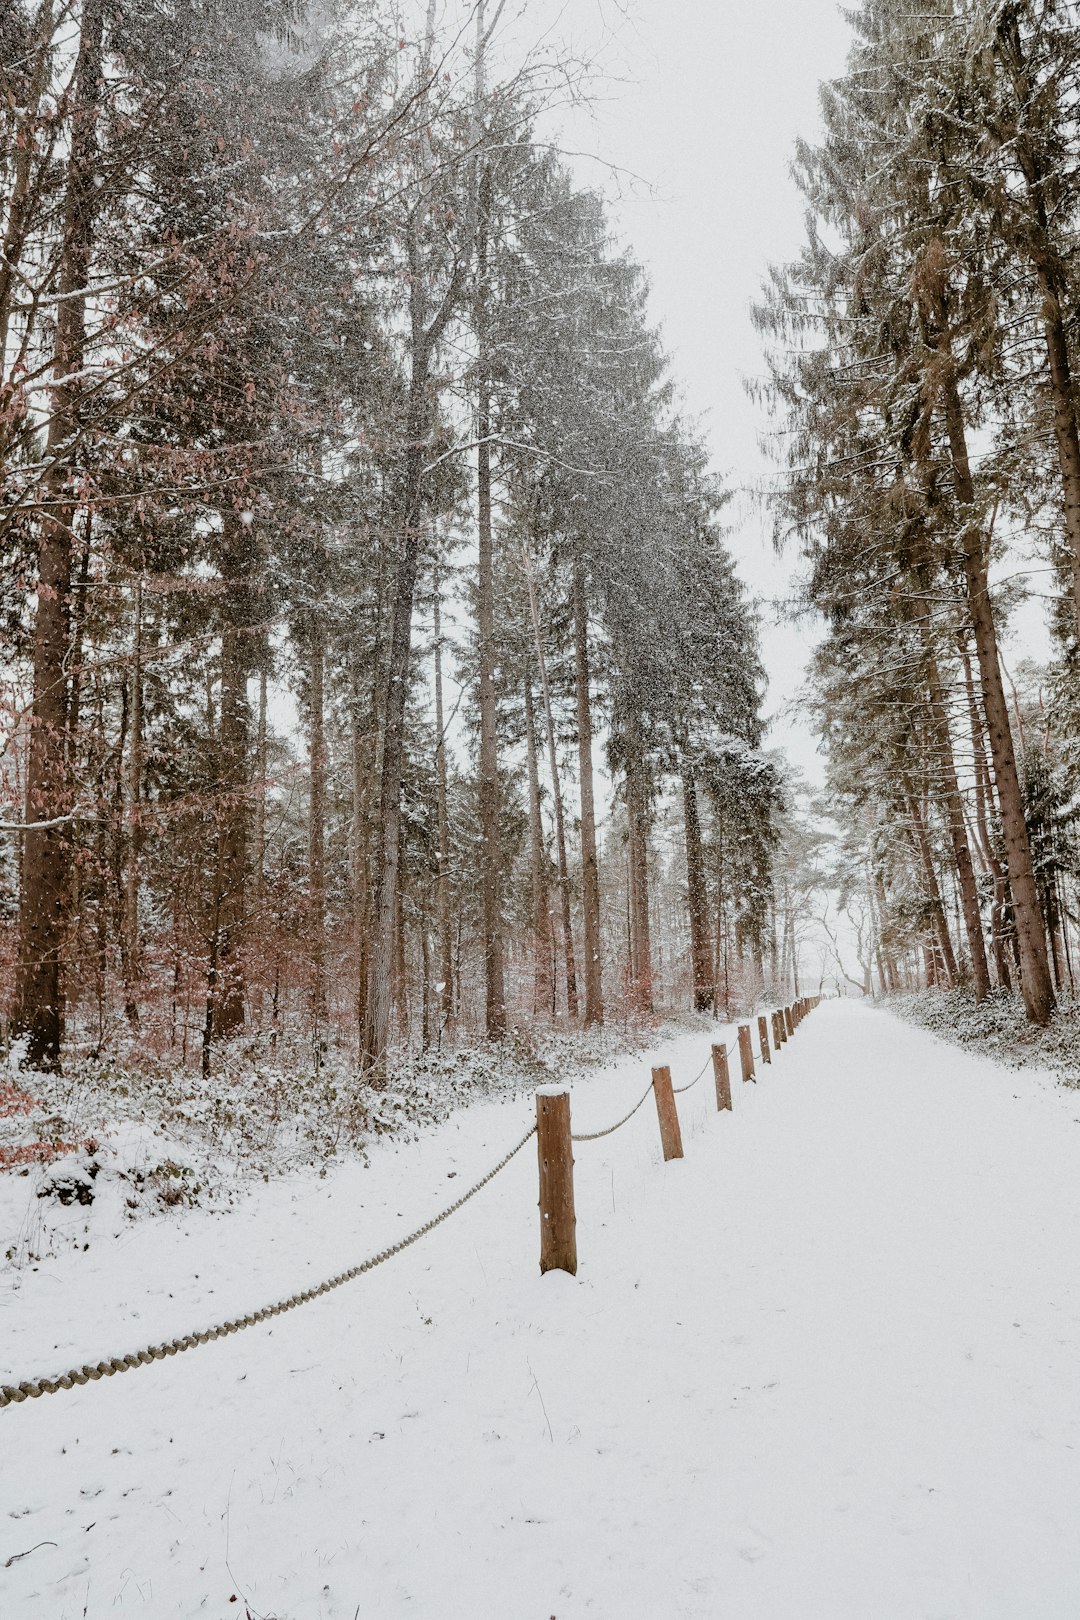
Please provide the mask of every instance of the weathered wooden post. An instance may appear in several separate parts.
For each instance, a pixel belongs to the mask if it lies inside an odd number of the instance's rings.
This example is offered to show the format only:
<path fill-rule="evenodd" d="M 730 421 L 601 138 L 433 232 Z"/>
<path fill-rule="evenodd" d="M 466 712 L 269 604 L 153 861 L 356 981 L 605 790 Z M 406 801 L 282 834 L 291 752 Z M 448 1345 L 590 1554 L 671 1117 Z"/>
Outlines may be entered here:
<path fill-rule="evenodd" d="M 751 1035 L 749 1025 L 738 1025 L 738 1038 L 743 1082 L 756 1080 L 754 1062 L 751 1044 Z"/>
<path fill-rule="evenodd" d="M 775 1048 L 778 1050 L 783 1043 L 783 1036 L 781 1020 L 778 1011 L 774 1010 L 772 1014 L 773 1043 Z"/>
<path fill-rule="evenodd" d="M 577 1275 L 576 1224 L 573 1182 L 573 1160 L 569 1092 L 555 1088 L 541 1088 L 536 1094 L 541 1240 L 540 1268 L 542 1273 L 556 1268 Z"/>
<path fill-rule="evenodd" d="M 658 1116 L 663 1152 L 665 1161 L 683 1157 L 681 1133 L 672 1086 L 669 1066 L 659 1066 L 652 1069 L 652 1081 Z"/>
<path fill-rule="evenodd" d="M 732 1103 L 727 1051 L 726 1046 L 714 1044 L 712 1048 L 712 1055 L 718 1111 L 727 1110 L 732 1111 Z"/>
<path fill-rule="evenodd" d="M 795 1028 L 792 1010 L 791 1006 L 787 1006 L 782 1010 L 788 1037 L 793 1036 Z"/>
<path fill-rule="evenodd" d="M 757 1019 L 762 1060 L 766 1063 L 771 1063 L 771 1054 L 768 1031 L 768 1024 L 765 1015 L 758 1015 Z"/>

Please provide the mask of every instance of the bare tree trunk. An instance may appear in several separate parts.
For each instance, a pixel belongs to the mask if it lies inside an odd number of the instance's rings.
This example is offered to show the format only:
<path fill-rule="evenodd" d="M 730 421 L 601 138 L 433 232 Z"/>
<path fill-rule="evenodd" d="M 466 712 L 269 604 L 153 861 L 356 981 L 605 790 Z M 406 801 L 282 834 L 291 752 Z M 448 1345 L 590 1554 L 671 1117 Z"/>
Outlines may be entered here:
<path fill-rule="evenodd" d="M 413 355 L 413 375 L 407 411 L 403 509 L 399 525 L 400 548 L 392 611 L 390 643 L 383 708 L 383 731 L 374 886 L 367 945 L 368 979 L 363 1058 L 368 1069 L 381 1070 L 388 1052 L 392 1003 L 392 973 L 395 956 L 395 920 L 401 829 L 401 793 L 404 761 L 405 715 L 411 647 L 412 617 L 422 535 L 423 450 L 428 428 L 428 372 L 430 357 L 427 348 Z"/>
<path fill-rule="evenodd" d="M 436 784 L 439 861 L 436 902 L 439 972 L 440 1027 L 444 1032 L 452 1025 L 454 1002 L 454 974 L 450 882 L 450 839 L 443 687 L 441 617 L 441 580 L 436 567 L 434 583 L 433 620 L 436 721 Z"/>
<path fill-rule="evenodd" d="M 245 1021 L 245 981 L 240 951 L 246 922 L 247 806 L 247 783 L 249 744 L 249 714 L 247 698 L 248 638 L 243 628 L 231 623 L 226 625 L 222 636 L 218 782 L 219 792 L 217 852 L 213 909 L 217 924 L 212 932 L 215 945 L 212 1039 L 228 1039 L 243 1029 Z M 228 571 L 235 579 L 235 566 Z"/>
<path fill-rule="evenodd" d="M 1006 942 L 1006 920 L 1008 912 L 1008 892 L 1007 877 L 999 859 L 989 827 L 988 808 L 993 802 L 992 785 L 987 761 L 984 729 L 978 706 L 966 638 L 961 636 L 961 646 L 974 766 L 976 819 L 980 845 L 986 866 L 992 875 L 994 884 L 991 935 L 992 950 L 999 985 L 1011 990 L 1012 981 Z"/>
<path fill-rule="evenodd" d="M 478 235 L 477 271 L 480 290 L 476 299 L 476 326 L 481 353 L 477 421 L 478 539 L 478 689 L 480 720 L 479 799 L 481 846 L 481 877 L 485 982 L 485 1020 L 488 1039 L 500 1039 L 507 1030 L 501 906 L 501 859 L 500 788 L 498 770 L 496 698 L 494 674 L 495 643 L 490 451 L 490 390 L 484 353 L 486 338 L 485 280 L 487 265 L 487 229 L 483 224 Z M 490 206 L 491 179 L 486 171 L 480 190 L 482 212 Z"/>
<path fill-rule="evenodd" d="M 640 1014 L 653 1011 L 653 983 L 648 874 L 648 819 L 647 794 L 638 749 L 631 744 L 627 754 L 626 777 L 626 795 L 628 826 L 628 851 L 630 882 L 630 909 L 631 953 L 630 992 L 632 1005 Z"/>
<path fill-rule="evenodd" d="M 326 930 L 326 874 L 325 817 L 327 764 L 324 713 L 325 646 L 321 612 L 316 608 L 311 627 L 309 690 L 310 741 L 309 748 L 309 815 L 308 866 L 312 1012 L 313 1031 L 317 1046 L 321 1039 L 327 1013 L 327 996 L 325 970 Z"/>
<path fill-rule="evenodd" d="M 523 554 L 541 685 L 542 699 L 545 719 L 556 832 L 556 840 L 565 964 L 567 1009 L 569 1018 L 576 1021 L 579 1010 L 566 844 L 563 800 L 558 769 L 556 741 L 549 686 L 533 575 L 527 552 L 523 546 Z"/>
<path fill-rule="evenodd" d="M 879 954 L 882 965 L 882 973 L 884 986 L 889 993 L 895 993 L 899 986 L 898 970 L 895 956 L 884 936 L 884 921 L 889 915 L 886 891 L 880 864 L 875 860 L 872 865 L 873 883 L 879 922 L 878 932 L 879 946 Z"/>
<path fill-rule="evenodd" d="M 432 361 L 449 321 L 459 306 L 471 263 L 476 217 L 476 167 L 470 175 L 465 237 L 443 291 L 432 310 L 423 257 L 423 231 L 431 200 L 429 179 L 422 180 L 420 200 L 413 207 L 406 232 L 410 341 L 410 377 L 404 420 L 406 451 L 402 466 L 401 499 L 397 528 L 399 550 L 391 617 L 390 647 L 385 676 L 376 855 L 368 943 L 367 988 L 362 1056 L 377 1085 L 381 1082 L 389 1045 L 395 930 L 395 913 L 400 855 L 405 716 L 411 648 L 412 617 L 423 534 L 423 484 L 433 406 Z M 484 6 L 477 8 L 476 107 L 469 143 L 477 154 L 483 137 L 479 122 L 483 102 Z M 434 36 L 434 0 L 428 7 L 423 72 L 430 75 Z"/>
<path fill-rule="evenodd" d="M 27 104 L 22 110 L 21 124 L 12 141 L 12 185 L 6 201 L 7 225 L 0 255 L 0 357 L 6 353 L 12 311 L 11 294 L 16 282 L 17 266 L 23 254 L 32 213 L 31 205 L 32 193 L 38 189 L 33 180 L 33 161 L 36 149 L 34 132 L 41 113 L 41 104 L 48 82 L 54 27 L 53 4 L 47 3 L 39 9 L 37 35 L 34 45 L 34 66 L 29 77 Z"/>
<path fill-rule="evenodd" d="M 704 861 L 695 779 L 692 768 L 684 762 L 681 772 L 685 834 L 693 996 L 695 1011 L 706 1012 L 713 1006 L 711 963 L 712 954 L 707 911 L 708 903 L 705 880 Z"/>
<path fill-rule="evenodd" d="M 946 362 L 941 388 L 957 498 L 968 514 L 964 537 L 963 560 L 993 761 L 1004 832 L 1010 882 L 1020 950 L 1022 993 L 1029 1021 L 1045 1025 L 1054 1009 L 1054 994 L 1047 955 L 1045 927 L 1034 876 L 1022 796 L 999 661 L 998 644 L 990 595 L 982 529 L 975 517 L 975 491 L 970 471 L 963 408 L 956 379 L 949 330 L 944 322 L 943 307 L 938 348 Z"/>
<path fill-rule="evenodd" d="M 125 1015 L 132 1026 L 137 1027 L 139 1020 L 137 987 L 140 975 L 139 952 L 139 905 L 141 822 L 141 792 L 143 765 L 143 701 L 142 638 L 143 630 L 142 577 L 140 573 L 135 586 L 135 614 L 131 676 L 130 742 L 127 777 L 128 793 L 128 836 L 123 925 L 125 964 Z"/>
<path fill-rule="evenodd" d="M 946 916 L 924 819 L 913 784 L 905 778 L 905 792 L 908 813 L 913 829 L 922 866 L 924 882 L 947 978 L 950 985 L 956 985 L 959 976 Z"/>
<path fill-rule="evenodd" d="M 527 671 L 524 686 L 524 703 L 529 794 L 531 905 L 534 952 L 534 1015 L 550 1014 L 554 989 L 552 963 L 553 924 L 548 877 L 548 860 L 541 813 L 535 718 L 531 677 Z"/>
<path fill-rule="evenodd" d="M 255 783 L 252 872 L 254 903 L 253 909 L 260 938 L 265 943 L 267 937 L 266 914 L 266 804 L 268 765 L 267 714 L 267 660 L 265 646 L 260 654 L 258 707 L 256 728 Z M 256 1028 L 261 1030 L 264 1016 L 264 966 L 262 966 L 252 994 L 253 1018 Z"/>
<path fill-rule="evenodd" d="M 975 998 L 980 1003 L 989 994 L 990 984 L 976 881 L 967 836 L 953 753 L 951 734 L 942 695 L 939 669 L 930 639 L 925 600 L 920 602 L 920 622 L 926 666 L 929 704 L 940 785 L 945 808 L 960 892 L 966 936 L 972 963 Z"/>
<path fill-rule="evenodd" d="M 68 381 L 81 369 L 84 346 L 84 298 L 76 295 L 88 282 L 95 189 L 96 129 L 101 87 L 102 0 L 84 0 L 74 88 L 53 367 L 52 413 L 47 434 L 46 457 L 52 462 L 44 483 L 48 506 L 39 523 L 37 605 L 33 637 L 33 694 L 27 767 L 25 808 L 27 822 L 51 822 L 70 813 L 70 784 L 66 768 L 67 685 L 65 663 L 69 634 L 73 525 L 76 511 L 72 472 L 64 446 L 76 437 L 79 387 Z M 26 1064 L 48 1070 L 59 1070 L 64 1023 L 63 947 L 72 862 L 70 824 L 60 824 L 23 833 L 16 986 L 12 1022 L 13 1034 L 24 1037 Z"/>
<path fill-rule="evenodd" d="M 595 820 L 588 630 L 584 569 L 580 557 L 575 555 L 573 573 L 573 592 L 581 827 L 582 890 L 584 931 L 585 1010 L 584 1023 L 586 1027 L 604 1022 L 602 978 L 600 896 Z"/>
<path fill-rule="evenodd" d="M 400 862 L 398 868 L 398 886 L 395 910 L 394 960 L 392 983 L 393 1004 L 396 1012 L 398 1032 L 402 1040 L 408 1042 L 411 1031 L 411 1011 L 408 976 L 406 944 L 406 894 L 405 890 L 406 870 L 404 862 Z"/>
<path fill-rule="evenodd" d="M 1080 435 L 1063 305 L 1069 299 L 1068 278 L 1062 262 L 1062 253 L 1055 248 L 1046 202 L 1046 167 L 1028 134 L 1019 128 L 1011 144 L 1025 178 L 1031 223 L 1017 236 L 1022 251 L 1026 251 L 1037 277 L 1041 296 L 1041 316 L 1047 353 L 1054 422 L 1054 432 L 1062 486 L 1064 527 L 1073 560 L 1073 602 L 1077 633 L 1080 637 Z M 998 28 L 1022 120 L 1033 96 L 1017 15 L 1012 11 L 1004 10 Z"/>
<path fill-rule="evenodd" d="M 366 949 L 369 888 L 367 852 L 366 778 L 364 764 L 364 737 L 361 724 L 361 696 L 358 673 L 354 666 L 353 675 L 351 725 L 352 800 L 349 842 L 349 869 L 356 976 L 355 1008 L 361 1055 L 366 1023 L 367 965 Z"/>

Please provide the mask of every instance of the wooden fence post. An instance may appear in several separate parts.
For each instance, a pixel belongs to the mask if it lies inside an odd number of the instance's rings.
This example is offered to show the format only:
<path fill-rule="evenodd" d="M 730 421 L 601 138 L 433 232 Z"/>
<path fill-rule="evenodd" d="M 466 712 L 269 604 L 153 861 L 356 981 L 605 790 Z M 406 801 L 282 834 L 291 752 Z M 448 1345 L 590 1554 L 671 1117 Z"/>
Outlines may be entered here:
<path fill-rule="evenodd" d="M 795 1027 L 791 1006 L 787 1006 L 782 1010 L 782 1015 L 785 1021 L 786 1030 L 789 1038 L 793 1036 Z"/>
<path fill-rule="evenodd" d="M 771 1064 L 771 1053 L 769 1040 L 767 1018 L 763 1015 L 758 1015 L 757 1019 L 762 1061 Z"/>
<path fill-rule="evenodd" d="M 727 1051 L 725 1046 L 713 1044 L 712 1055 L 718 1111 L 727 1110 L 732 1111 L 732 1106 Z"/>
<path fill-rule="evenodd" d="M 681 1133 L 672 1086 L 669 1066 L 659 1066 L 652 1069 L 652 1079 L 665 1161 L 683 1157 Z"/>
<path fill-rule="evenodd" d="M 751 1043 L 750 1025 L 738 1025 L 738 1037 L 743 1081 L 756 1080 L 754 1062 Z"/>
<path fill-rule="evenodd" d="M 778 1050 L 784 1041 L 784 1036 L 781 1018 L 779 1012 L 774 1010 L 772 1014 L 773 1040 L 775 1046 Z"/>
<path fill-rule="evenodd" d="M 556 1268 L 577 1275 L 576 1224 L 573 1182 L 573 1160 L 569 1092 L 543 1087 L 536 1095 L 541 1240 L 540 1273 Z"/>

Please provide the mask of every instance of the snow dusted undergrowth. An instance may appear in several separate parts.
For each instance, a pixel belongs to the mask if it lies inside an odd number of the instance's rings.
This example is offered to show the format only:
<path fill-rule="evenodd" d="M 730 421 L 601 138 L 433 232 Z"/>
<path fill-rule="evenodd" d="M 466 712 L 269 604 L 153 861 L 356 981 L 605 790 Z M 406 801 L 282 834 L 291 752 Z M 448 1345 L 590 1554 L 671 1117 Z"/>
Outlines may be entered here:
<path fill-rule="evenodd" d="M 578 1077 L 592 1067 L 639 1050 L 659 1033 L 610 1028 L 585 1032 L 548 1031 L 530 1038 L 516 1031 L 498 1045 L 412 1055 L 397 1062 L 389 1085 L 378 1091 L 362 1081 L 345 1055 L 334 1052 L 317 1070 L 299 1053 L 292 1062 L 254 1041 L 235 1044 L 207 1077 L 145 1055 L 76 1059 L 59 1075 L 21 1073 L 14 1052 L 9 1077 L 0 1076 L 0 1265 L 36 1264 L 68 1248 L 83 1250 L 135 1220 L 183 1206 L 226 1210 L 263 1181 L 295 1171 L 325 1175 L 330 1164 L 366 1153 L 374 1138 L 407 1137 L 446 1120 L 456 1110 L 482 1098 L 522 1099 L 543 1082 Z M 709 1021 L 687 1015 L 684 1024 L 703 1029 Z"/>
<path fill-rule="evenodd" d="M 428 1237 L 368 1276 L 269 1325 L 100 1383 L 0 1412 L 0 1611 L 5 1617 L 272 1616 L 277 1620 L 563 1620 L 733 1616 L 741 1620 L 1073 1620 L 1080 1611 L 1080 1245 L 1075 1241 L 1080 1101 L 1043 1071 L 1010 1072 L 865 1005 L 833 1001 L 812 1014 L 756 1086 L 738 1085 L 733 1115 L 716 1115 L 708 1078 L 679 1100 L 687 1158 L 663 1164 L 651 1105 L 616 1135 L 575 1149 L 580 1276 L 537 1275 L 536 1156 L 530 1144 L 487 1189 Z M 496 1096 L 417 1136 L 373 1143 L 367 1168 L 355 1161 L 260 1186 L 225 1219 L 182 1206 L 47 1266 L 7 1273 L 0 1294 L 1 1381 L 128 1348 L 265 1302 L 386 1245 L 492 1164 L 529 1122 L 526 1101 Z M 573 1091 L 575 1128 L 593 1130 L 626 1109 L 645 1085 L 649 1058 L 634 1057 L 587 1076 Z M 684 1084 L 706 1057 L 707 1034 L 669 1041 L 656 1054 Z"/>
<path fill-rule="evenodd" d="M 1063 995 L 1048 1026 L 1042 1029 L 1027 1022 L 1020 995 L 993 993 L 981 1004 L 976 1003 L 973 993 L 965 988 L 948 991 L 933 989 L 914 994 L 890 996 L 887 1004 L 892 1011 L 950 1041 L 1014 1067 L 1033 1065 L 1052 1071 L 1065 1085 L 1080 1086 L 1080 1003 L 1073 996 Z"/>

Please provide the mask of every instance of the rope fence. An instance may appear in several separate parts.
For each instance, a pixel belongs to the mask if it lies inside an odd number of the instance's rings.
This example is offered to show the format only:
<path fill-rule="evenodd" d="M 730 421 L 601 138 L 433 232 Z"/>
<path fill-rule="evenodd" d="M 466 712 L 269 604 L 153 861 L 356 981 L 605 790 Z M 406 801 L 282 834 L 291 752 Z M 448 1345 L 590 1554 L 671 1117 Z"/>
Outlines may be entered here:
<path fill-rule="evenodd" d="M 692 1080 L 674 1088 L 668 1065 L 654 1066 L 650 1085 L 626 1115 L 602 1130 L 575 1133 L 571 1126 L 569 1090 L 546 1086 L 537 1093 L 537 1127 L 540 1174 L 541 1273 L 558 1268 L 576 1275 L 577 1259 L 573 1148 L 577 1144 L 601 1140 L 622 1128 L 636 1115 L 652 1092 L 656 1102 L 662 1150 L 665 1161 L 685 1156 L 675 1098 L 692 1090 L 712 1066 L 716 1084 L 717 1111 L 731 1111 L 732 1102 L 728 1059 L 738 1049 L 743 1082 L 757 1082 L 751 1035 L 750 1023 L 738 1025 L 736 1039 L 725 1045 L 714 1044 L 706 1061 Z M 801 1022 L 820 1002 L 821 996 L 801 999 L 772 1013 L 772 1031 L 776 1052 L 793 1034 Z M 761 1063 L 771 1065 L 773 1058 L 767 1015 L 757 1015 Z"/>
<path fill-rule="evenodd" d="M 674 1088 L 668 1066 L 654 1067 L 650 1085 L 626 1115 L 599 1131 L 574 1133 L 571 1129 L 569 1091 L 559 1086 L 542 1087 L 536 1094 L 537 1120 L 491 1169 L 450 1204 L 406 1236 L 346 1270 L 262 1308 L 204 1329 L 142 1348 L 136 1352 L 80 1365 L 58 1375 L 0 1385 L 0 1408 L 112 1376 L 175 1355 L 274 1318 L 330 1292 L 377 1268 L 435 1229 L 479 1193 L 537 1136 L 540 1180 L 541 1272 L 558 1268 L 577 1273 L 572 1144 L 596 1141 L 616 1133 L 638 1113 L 651 1093 L 656 1099 L 664 1160 L 683 1157 L 681 1134 L 674 1098 L 693 1089 L 712 1066 L 716 1080 L 718 1110 L 732 1109 L 727 1059 L 739 1048 L 743 1081 L 756 1080 L 749 1025 L 739 1025 L 737 1040 L 712 1046 L 709 1056 L 693 1080 Z M 822 997 L 803 998 L 771 1015 L 777 1052 Z M 765 1017 L 758 1017 L 762 1062 L 771 1063 Z"/>
<path fill-rule="evenodd" d="M 146 1347 L 137 1352 L 73 1368 L 58 1376 L 26 1380 L 14 1385 L 0 1385 L 0 1408 L 32 1398 L 95 1381 L 177 1354 L 273 1318 L 328 1293 L 385 1263 L 441 1224 L 484 1188 L 522 1149 L 537 1132 L 533 1124 L 521 1139 L 481 1178 L 456 1200 L 415 1230 L 385 1249 L 319 1284 L 298 1292 L 259 1310 L 184 1336 Z"/>

